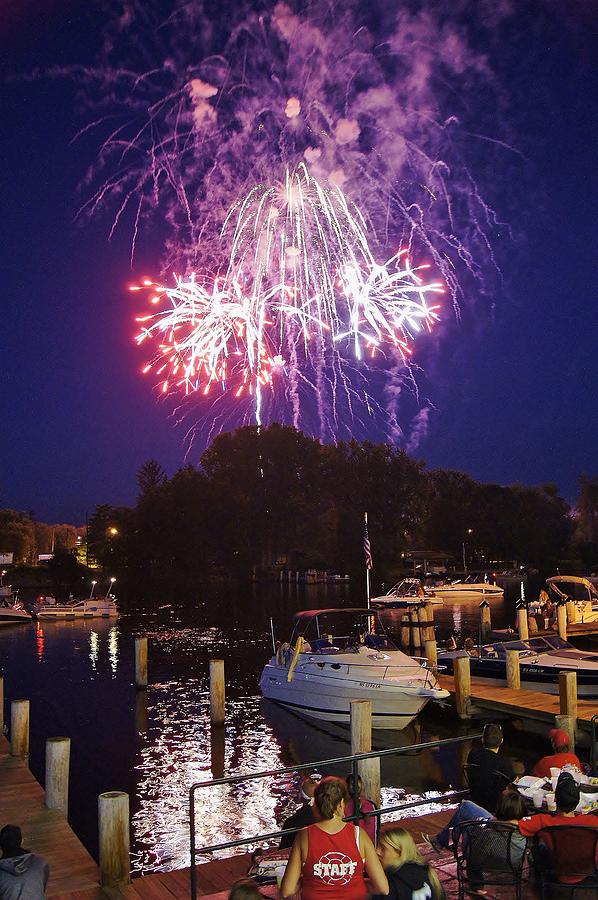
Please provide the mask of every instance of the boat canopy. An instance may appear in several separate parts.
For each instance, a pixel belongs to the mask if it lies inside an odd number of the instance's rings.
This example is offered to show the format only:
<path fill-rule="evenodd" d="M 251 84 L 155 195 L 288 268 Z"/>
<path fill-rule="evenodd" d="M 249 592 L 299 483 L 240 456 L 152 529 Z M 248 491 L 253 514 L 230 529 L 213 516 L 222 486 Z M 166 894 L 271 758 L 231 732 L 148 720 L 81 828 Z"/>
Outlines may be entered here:
<path fill-rule="evenodd" d="M 561 596 L 580 601 L 598 600 L 598 594 L 595 587 L 590 580 L 584 577 L 564 575 L 565 576 L 554 576 L 547 579 L 547 586 Z"/>
<path fill-rule="evenodd" d="M 355 614 L 376 615 L 374 610 L 365 608 L 337 607 L 335 608 L 329 608 L 298 611 L 294 616 L 295 620 L 302 618 L 311 618 L 322 615 L 339 614 Z"/>

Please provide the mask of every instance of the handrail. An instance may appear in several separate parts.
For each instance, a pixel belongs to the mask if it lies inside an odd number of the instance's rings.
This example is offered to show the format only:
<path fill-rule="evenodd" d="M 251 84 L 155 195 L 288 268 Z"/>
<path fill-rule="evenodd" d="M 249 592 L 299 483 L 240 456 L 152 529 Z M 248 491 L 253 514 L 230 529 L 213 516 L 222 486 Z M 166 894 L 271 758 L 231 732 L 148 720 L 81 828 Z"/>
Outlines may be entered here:
<path fill-rule="evenodd" d="M 233 784 L 308 770 L 312 770 L 348 763 L 352 765 L 354 789 L 354 815 L 345 818 L 349 821 L 358 821 L 364 817 L 375 815 L 378 817 L 386 813 L 429 803 L 430 799 L 399 806 L 383 808 L 367 813 L 361 811 L 357 789 L 358 763 L 362 760 L 415 753 L 448 745 L 461 743 L 483 737 L 481 734 L 474 734 L 394 748 L 322 760 L 271 770 L 245 773 L 192 784 L 189 789 L 190 857 L 190 872 L 191 900 L 197 900 L 197 877 L 195 860 L 199 853 L 231 848 L 258 841 L 274 839 L 301 830 L 298 828 L 260 834 L 211 846 L 197 848 L 195 840 L 195 794 L 197 790 L 223 785 Z M 445 796 L 448 799 L 462 796 L 465 792 L 454 792 Z"/>

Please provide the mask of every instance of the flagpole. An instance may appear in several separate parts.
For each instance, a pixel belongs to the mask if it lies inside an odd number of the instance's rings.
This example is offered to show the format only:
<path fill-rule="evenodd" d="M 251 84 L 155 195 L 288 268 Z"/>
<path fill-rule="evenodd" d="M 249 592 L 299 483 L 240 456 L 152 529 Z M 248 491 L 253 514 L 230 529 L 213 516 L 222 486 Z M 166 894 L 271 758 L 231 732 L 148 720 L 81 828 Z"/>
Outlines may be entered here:
<path fill-rule="evenodd" d="M 366 559 L 366 588 L 367 604 L 367 608 L 370 609 L 370 570 Z M 368 532 L 368 513 L 366 512 L 364 513 L 365 519 L 365 525 L 366 535 Z"/>

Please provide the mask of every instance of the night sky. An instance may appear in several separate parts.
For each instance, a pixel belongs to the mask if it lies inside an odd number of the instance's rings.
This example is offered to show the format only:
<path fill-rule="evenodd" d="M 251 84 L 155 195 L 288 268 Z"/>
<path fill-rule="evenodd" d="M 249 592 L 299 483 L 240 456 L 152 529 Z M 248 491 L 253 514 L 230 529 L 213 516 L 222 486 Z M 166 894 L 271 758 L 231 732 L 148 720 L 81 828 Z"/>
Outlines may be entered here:
<path fill-rule="evenodd" d="M 2 299 L 2 363 L 0 473 L 0 506 L 29 510 L 41 521 L 81 523 L 97 503 L 128 504 L 136 498 L 135 471 L 145 459 L 155 458 L 171 473 L 186 461 L 182 432 L 173 426 L 169 408 L 157 400 L 150 382 L 140 377 L 141 358 L 133 343 L 135 307 L 125 286 L 158 266 L 164 237 L 159 228 L 145 233 L 131 272 L 129 229 L 119 229 L 110 243 L 106 218 L 75 224 L 79 185 L 95 154 L 93 139 L 71 144 L 71 138 L 88 119 L 74 81 L 20 78 L 36 70 L 93 61 L 105 12 L 92 0 L 16 0 L 1 5 L 0 24 L 2 87 L 0 264 Z M 598 431 L 596 410 L 598 317 L 596 311 L 598 168 L 596 4 L 588 3 L 513 3 L 524 12 L 501 23 L 501 41 L 488 52 L 505 97 L 512 142 L 520 153 L 507 156 L 511 182 L 499 213 L 510 226 L 497 232 L 495 250 L 504 278 L 492 286 L 494 307 L 472 303 L 460 324 L 445 319 L 423 349 L 425 393 L 437 409 L 430 414 L 428 431 L 415 453 L 430 464 L 459 469 L 487 482 L 536 484 L 554 481 L 568 500 L 574 501 L 579 473 L 596 474 Z M 492 196 L 492 172 L 485 168 L 479 180 Z M 187 460 L 196 463 L 202 447 L 195 445 Z"/>

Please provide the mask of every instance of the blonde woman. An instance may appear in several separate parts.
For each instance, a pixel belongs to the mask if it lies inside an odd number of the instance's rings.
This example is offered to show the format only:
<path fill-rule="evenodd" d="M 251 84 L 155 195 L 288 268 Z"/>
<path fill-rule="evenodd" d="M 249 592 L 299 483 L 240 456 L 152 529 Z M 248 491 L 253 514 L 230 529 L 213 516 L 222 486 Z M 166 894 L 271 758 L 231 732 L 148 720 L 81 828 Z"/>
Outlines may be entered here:
<path fill-rule="evenodd" d="M 373 844 L 366 832 L 352 823 L 343 821 L 348 794 L 345 781 L 332 776 L 321 779 L 315 790 L 314 799 L 321 819 L 296 834 L 281 886 L 282 897 L 289 897 L 295 894 L 300 886 L 302 900 L 366 900 L 369 893 L 365 883 L 364 870 L 367 865 L 367 871 L 373 890 L 383 897 L 388 893 L 388 881 Z"/>
<path fill-rule="evenodd" d="M 435 870 L 427 864 L 418 852 L 412 836 L 404 828 L 394 827 L 382 832 L 378 843 L 377 852 L 389 882 L 389 900 L 444 900 L 445 895 Z"/>

